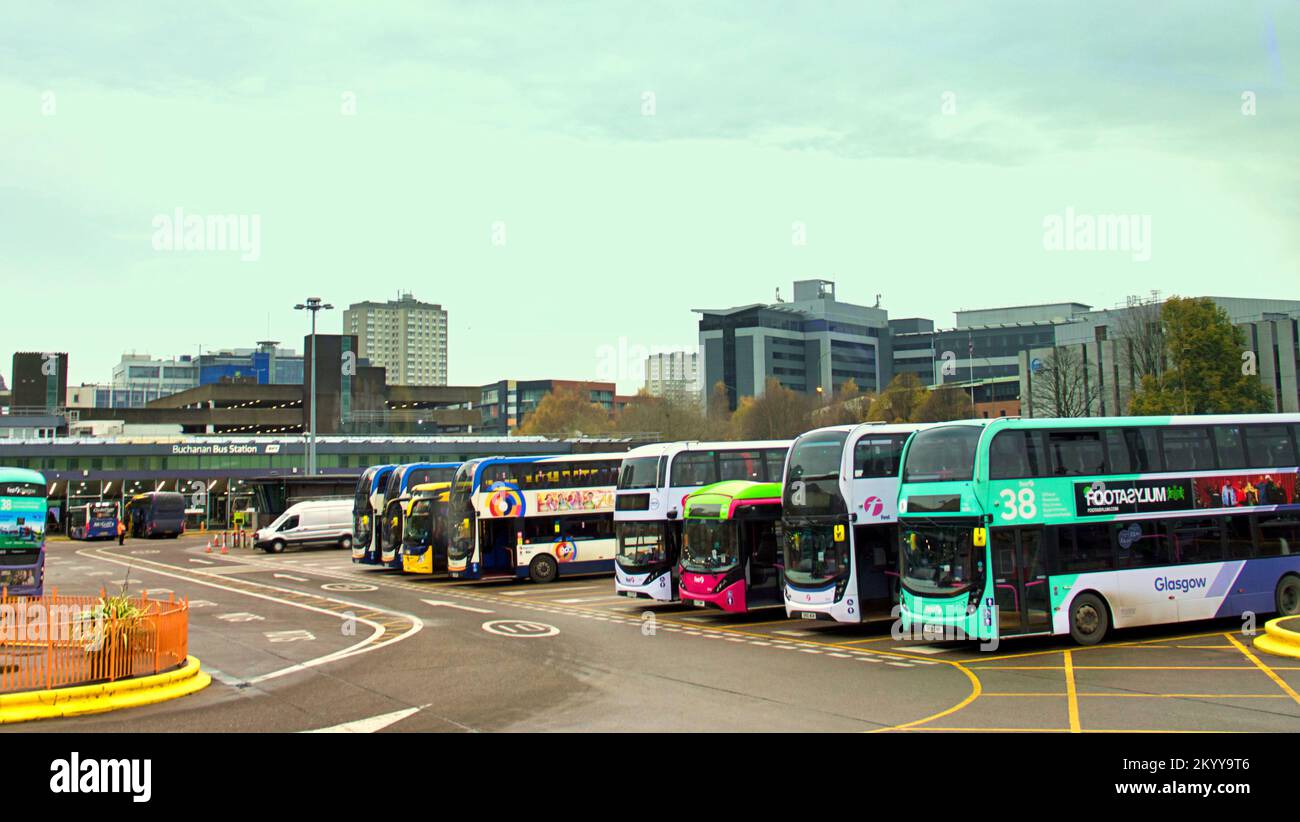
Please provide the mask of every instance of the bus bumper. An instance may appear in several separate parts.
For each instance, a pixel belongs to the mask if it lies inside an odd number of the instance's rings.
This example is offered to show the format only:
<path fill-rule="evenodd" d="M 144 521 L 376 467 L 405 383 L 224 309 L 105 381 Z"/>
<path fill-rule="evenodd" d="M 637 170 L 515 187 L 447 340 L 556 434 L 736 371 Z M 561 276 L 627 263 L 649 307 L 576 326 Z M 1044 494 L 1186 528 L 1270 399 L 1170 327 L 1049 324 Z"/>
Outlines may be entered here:
<path fill-rule="evenodd" d="M 433 549 L 429 548 L 420 554 L 412 554 L 403 549 L 401 557 L 403 572 L 416 574 L 429 575 L 433 574 Z"/>
<path fill-rule="evenodd" d="M 661 602 L 669 603 L 677 601 L 677 587 L 674 583 L 671 567 L 640 574 L 627 574 L 615 562 L 615 588 L 616 594 L 633 598 L 645 598 Z"/>
<path fill-rule="evenodd" d="M 827 585 L 816 588 L 803 588 L 785 584 L 784 601 L 787 617 L 811 620 L 827 619 L 843 623 L 861 623 L 863 619 L 860 604 L 854 595 L 845 592 L 838 601 L 835 597 L 837 583 L 833 582 Z M 850 579 L 844 590 L 851 591 L 857 589 L 854 580 Z"/>
<path fill-rule="evenodd" d="M 745 579 L 741 579 L 718 591 L 702 592 L 691 592 L 684 584 L 680 590 L 681 602 L 702 606 L 711 605 L 717 607 L 726 612 L 742 613 L 747 611 Z"/>

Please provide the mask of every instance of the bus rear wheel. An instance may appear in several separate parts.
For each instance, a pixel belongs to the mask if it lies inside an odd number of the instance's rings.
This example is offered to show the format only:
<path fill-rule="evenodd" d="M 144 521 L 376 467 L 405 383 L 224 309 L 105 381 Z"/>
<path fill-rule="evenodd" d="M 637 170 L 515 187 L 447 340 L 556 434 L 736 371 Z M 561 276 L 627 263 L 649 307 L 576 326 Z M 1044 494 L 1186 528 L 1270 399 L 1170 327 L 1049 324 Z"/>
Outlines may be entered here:
<path fill-rule="evenodd" d="M 1293 616 L 1300 612 L 1300 577 L 1289 575 L 1283 577 L 1278 583 L 1275 593 L 1275 601 L 1276 611 L 1279 616 Z"/>
<path fill-rule="evenodd" d="M 1070 630 L 1072 639 L 1079 645 L 1089 646 L 1099 643 L 1105 636 L 1109 628 L 1109 612 L 1100 597 L 1091 593 L 1085 593 L 1075 597 L 1070 610 Z"/>
<path fill-rule="evenodd" d="M 534 583 L 546 583 L 553 582 L 558 574 L 558 568 L 554 559 L 548 555 L 540 555 L 533 558 L 529 565 L 529 575 Z"/>

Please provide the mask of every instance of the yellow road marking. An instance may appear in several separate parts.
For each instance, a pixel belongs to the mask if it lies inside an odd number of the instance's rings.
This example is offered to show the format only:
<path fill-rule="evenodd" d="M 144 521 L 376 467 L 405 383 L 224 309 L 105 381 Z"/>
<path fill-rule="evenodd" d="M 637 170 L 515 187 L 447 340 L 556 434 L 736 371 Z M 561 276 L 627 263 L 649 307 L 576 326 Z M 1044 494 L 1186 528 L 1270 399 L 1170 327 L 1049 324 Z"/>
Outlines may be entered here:
<path fill-rule="evenodd" d="M 1273 671 L 1269 666 L 1264 663 L 1243 644 L 1230 634 L 1223 634 L 1233 643 L 1242 654 L 1271 679 L 1288 695 L 1300 705 L 1300 695 L 1284 680 Z"/>
<path fill-rule="evenodd" d="M 1076 733 L 1080 732 L 1080 724 L 1077 693 L 1072 656 L 1072 652 L 1068 649 L 1064 654 L 1064 666 L 1066 686 L 1068 698 L 1067 702 L 1068 706 L 1069 723 L 1071 732 Z"/>

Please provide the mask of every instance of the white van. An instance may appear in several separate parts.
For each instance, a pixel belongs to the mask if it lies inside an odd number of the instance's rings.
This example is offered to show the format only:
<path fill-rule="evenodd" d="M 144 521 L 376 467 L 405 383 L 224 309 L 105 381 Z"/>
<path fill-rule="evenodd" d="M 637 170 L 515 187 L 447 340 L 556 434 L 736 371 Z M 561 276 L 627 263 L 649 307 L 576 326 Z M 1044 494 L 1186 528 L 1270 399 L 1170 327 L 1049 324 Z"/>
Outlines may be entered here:
<path fill-rule="evenodd" d="M 257 531 L 254 536 L 255 545 L 270 553 L 281 553 L 287 546 L 331 544 L 344 549 L 350 549 L 353 541 L 352 499 L 347 498 L 299 502 L 293 505 L 268 526 Z"/>

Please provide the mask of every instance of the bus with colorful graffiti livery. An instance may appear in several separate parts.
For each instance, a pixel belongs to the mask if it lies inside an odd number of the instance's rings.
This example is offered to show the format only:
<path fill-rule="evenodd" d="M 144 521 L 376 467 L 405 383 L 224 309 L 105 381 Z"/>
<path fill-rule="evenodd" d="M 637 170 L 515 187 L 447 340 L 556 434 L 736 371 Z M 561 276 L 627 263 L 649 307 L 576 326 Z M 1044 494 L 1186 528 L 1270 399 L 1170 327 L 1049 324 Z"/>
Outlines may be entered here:
<path fill-rule="evenodd" d="M 784 594 L 783 561 L 781 549 L 781 484 L 732 480 L 707 486 L 688 495 L 683 505 L 684 512 L 679 575 L 681 600 L 701 607 L 714 606 L 728 612 L 745 612 L 759 607 L 780 605 Z"/>
<path fill-rule="evenodd" d="M 111 501 L 97 501 L 75 506 L 69 509 L 67 532 L 70 539 L 87 541 L 116 538 L 119 520 L 118 503 Z"/>
<path fill-rule="evenodd" d="M 450 482 L 423 483 L 411 489 L 403 522 L 403 531 L 401 552 L 402 570 L 407 573 L 428 575 L 447 572 L 447 505 L 449 494 Z"/>
<path fill-rule="evenodd" d="M 724 481 L 779 482 L 790 441 L 735 441 L 731 442 L 673 442 L 640 446 L 627 452 L 621 463 L 617 487 L 614 518 L 618 547 L 615 569 L 615 591 L 622 595 L 665 602 L 677 601 L 683 505 L 687 495 L 705 486 Z"/>
<path fill-rule="evenodd" d="M 383 506 L 383 527 L 379 529 L 379 564 L 398 569 L 402 568 L 401 549 L 403 530 L 403 519 L 409 497 L 409 490 L 417 485 L 434 482 L 447 482 L 451 480 L 460 464 L 456 463 L 416 463 L 400 465 L 389 475 L 385 491 Z"/>
<path fill-rule="evenodd" d="M 1024 635 L 1068 635 L 1084 646 L 1100 642 L 1110 629 L 1267 613 L 1300 614 L 1300 506 L 1296 497 L 1300 414 L 1054 419 L 1002 419 L 946 424 L 919 432 L 906 447 L 899 502 L 902 597 L 900 611 L 903 635 L 990 640 Z"/>
<path fill-rule="evenodd" d="M 785 603 L 787 615 L 811 620 L 824 619 L 850 623 L 889 618 L 898 595 L 896 500 L 899 486 L 899 467 L 905 442 L 925 425 L 867 423 L 820 428 L 803 434 L 794 441 L 786 464 L 782 506 L 785 565 Z"/>
<path fill-rule="evenodd" d="M 613 520 L 615 487 L 622 454 L 589 454 L 578 455 L 473 459 L 461 465 L 451 485 L 448 504 L 448 569 L 451 577 L 465 579 L 528 577 L 538 583 L 550 582 L 562 575 L 604 573 L 612 571 L 615 549 Z"/>
<path fill-rule="evenodd" d="M 40 596 L 43 591 L 43 574 L 45 562 L 45 533 L 47 514 L 47 486 L 44 476 L 38 472 L 26 469 L 0 467 L 0 590 L 11 596 Z"/>

